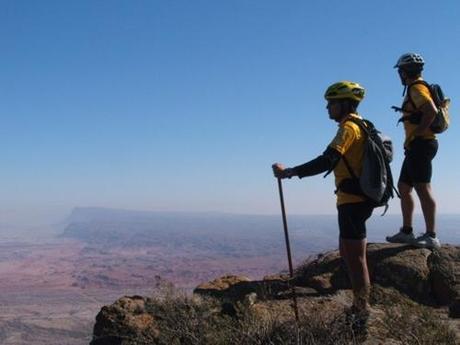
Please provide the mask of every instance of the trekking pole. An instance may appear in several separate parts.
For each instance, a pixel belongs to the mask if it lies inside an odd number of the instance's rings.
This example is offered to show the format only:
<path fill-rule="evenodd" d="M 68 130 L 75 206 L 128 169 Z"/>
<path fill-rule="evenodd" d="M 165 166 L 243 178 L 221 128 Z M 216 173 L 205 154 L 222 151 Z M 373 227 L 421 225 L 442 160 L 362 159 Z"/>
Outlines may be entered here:
<path fill-rule="evenodd" d="M 284 200 L 282 185 L 281 178 L 277 178 L 278 182 L 278 186 L 280 198 L 281 209 L 284 228 L 284 230 L 287 252 L 288 260 L 290 276 L 291 280 L 294 278 L 294 274 L 293 269 L 291 254 L 289 238 L 287 223 Z M 296 295 L 294 286 L 289 281 L 287 286 L 290 286 L 292 295 L 293 302 L 292 306 L 294 310 L 296 322 L 298 328 L 299 322 L 299 315 L 298 311 Z"/>

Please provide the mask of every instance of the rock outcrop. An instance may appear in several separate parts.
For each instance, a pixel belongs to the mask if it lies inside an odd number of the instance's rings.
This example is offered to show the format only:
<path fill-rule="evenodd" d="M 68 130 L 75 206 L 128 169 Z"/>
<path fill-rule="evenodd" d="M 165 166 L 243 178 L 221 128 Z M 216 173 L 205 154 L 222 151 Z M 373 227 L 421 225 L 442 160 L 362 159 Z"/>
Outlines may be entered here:
<path fill-rule="evenodd" d="M 96 318 L 96 322 L 93 333 L 94 339 L 90 345 L 116 345 L 129 344 L 131 340 L 140 339 L 147 344 L 149 343 L 154 344 L 160 333 L 155 321 L 155 317 L 146 311 L 145 307 L 149 299 L 139 296 L 134 296 L 130 297 L 125 297 L 121 298 L 112 305 L 103 307 Z M 134 342 L 136 345 L 140 342 Z"/>
<path fill-rule="evenodd" d="M 304 313 L 313 314 L 325 309 L 339 313 L 351 300 L 350 285 L 344 264 L 337 251 L 331 251 L 306 262 L 297 268 L 294 279 L 290 280 L 286 275 L 270 276 L 258 281 L 251 281 L 248 277 L 228 275 L 200 285 L 194 290 L 194 295 L 221 301 L 221 308 L 214 312 L 236 317 L 241 306 L 249 307 L 261 317 L 269 318 L 274 315 L 278 317 L 293 317 L 290 305 L 291 290 L 295 289 L 299 307 Z M 373 287 L 372 304 L 386 308 L 397 308 L 399 303 L 404 303 L 424 306 L 437 313 L 454 327 L 458 327 L 460 322 L 454 319 L 460 318 L 460 247 L 445 245 L 439 250 L 432 251 L 399 244 L 368 244 L 368 263 Z M 122 298 L 110 306 L 102 308 L 96 319 L 92 345 L 116 344 L 125 345 L 137 340 L 137 344 L 149 343 L 156 344 L 156 339 L 161 336 L 162 330 L 156 321 L 157 316 L 144 307 L 150 302 L 145 298 L 136 296 Z M 378 326 L 375 326 L 374 344 L 398 344 L 396 340 L 379 339 Z"/>
<path fill-rule="evenodd" d="M 385 287 L 392 287 L 408 296 L 416 302 L 431 305 L 452 305 L 460 294 L 460 247 L 445 245 L 441 250 L 436 251 L 399 244 L 368 244 L 368 264 L 372 283 Z M 321 293 L 331 293 L 341 289 L 349 289 L 350 285 L 344 264 L 336 250 L 322 255 L 310 262 L 302 266 L 296 276 L 296 285 L 313 287 Z"/>

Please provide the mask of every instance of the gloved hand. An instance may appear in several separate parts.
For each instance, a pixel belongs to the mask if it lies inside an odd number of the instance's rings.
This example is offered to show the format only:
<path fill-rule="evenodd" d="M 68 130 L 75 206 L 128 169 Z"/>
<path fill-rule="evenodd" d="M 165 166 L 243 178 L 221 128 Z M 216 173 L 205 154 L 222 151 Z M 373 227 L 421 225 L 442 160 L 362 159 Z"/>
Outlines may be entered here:
<path fill-rule="evenodd" d="M 274 163 L 272 166 L 273 172 L 275 177 L 278 178 L 284 179 L 285 178 L 290 178 L 294 176 L 295 176 L 294 170 L 291 168 L 285 168 L 283 164 L 279 163 Z"/>

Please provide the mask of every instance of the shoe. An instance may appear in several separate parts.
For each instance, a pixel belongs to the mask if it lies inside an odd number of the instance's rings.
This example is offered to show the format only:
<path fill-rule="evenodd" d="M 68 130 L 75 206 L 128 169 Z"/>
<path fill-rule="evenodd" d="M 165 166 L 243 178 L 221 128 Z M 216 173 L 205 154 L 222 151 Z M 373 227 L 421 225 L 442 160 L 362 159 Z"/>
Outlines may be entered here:
<path fill-rule="evenodd" d="M 345 310 L 345 322 L 351 329 L 355 335 L 362 337 L 366 337 L 368 332 L 367 327 L 370 314 L 370 309 L 364 308 L 366 309 L 359 309 L 354 306 L 352 306 Z"/>
<path fill-rule="evenodd" d="M 436 237 L 434 238 L 432 237 L 427 233 L 424 234 L 416 238 L 412 243 L 415 246 L 421 248 L 435 249 L 439 249 L 441 246 L 439 239 Z"/>
<path fill-rule="evenodd" d="M 402 243 L 413 244 L 415 238 L 412 232 L 408 234 L 401 231 L 398 232 L 398 233 L 392 236 L 387 236 L 386 239 L 388 242 L 393 243 Z"/>

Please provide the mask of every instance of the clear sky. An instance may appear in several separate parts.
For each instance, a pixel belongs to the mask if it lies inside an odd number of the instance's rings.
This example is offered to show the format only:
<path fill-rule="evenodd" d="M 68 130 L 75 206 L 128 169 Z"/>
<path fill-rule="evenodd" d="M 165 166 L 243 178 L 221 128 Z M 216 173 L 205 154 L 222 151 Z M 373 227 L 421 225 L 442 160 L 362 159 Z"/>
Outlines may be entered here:
<path fill-rule="evenodd" d="M 433 184 L 440 213 L 460 213 L 459 159 L 458 155 L 460 84 L 459 80 L 460 44 L 460 1 L 348 1 L 196 0 L 132 1 L 108 0 L 50 1 L 0 0 L 0 117 L 0 223 L 39 219 L 35 217 L 69 211 L 73 206 L 99 206 L 149 210 L 219 211 L 243 213 L 279 213 L 278 194 L 270 166 L 276 161 L 292 166 L 314 158 L 324 150 L 337 129 L 336 124 L 328 119 L 323 94 L 329 84 L 344 79 L 360 82 L 368 92 L 358 110 L 394 139 L 395 150 L 394 175 L 398 176 L 402 158 L 403 128 L 396 126 L 397 115 L 389 107 L 401 103 L 402 87 L 393 66 L 399 56 L 406 51 L 420 52 L 426 60 L 425 80 L 439 83 L 453 100 L 451 110 L 453 122 L 448 132 L 439 136 L 440 149 L 434 164 Z M 284 182 L 288 212 L 306 214 L 335 213 L 333 177 L 319 177 Z M 393 201 L 391 213 L 399 212 L 398 201 Z"/>

